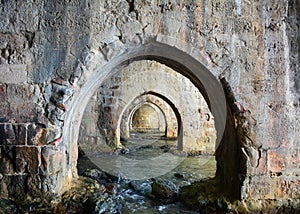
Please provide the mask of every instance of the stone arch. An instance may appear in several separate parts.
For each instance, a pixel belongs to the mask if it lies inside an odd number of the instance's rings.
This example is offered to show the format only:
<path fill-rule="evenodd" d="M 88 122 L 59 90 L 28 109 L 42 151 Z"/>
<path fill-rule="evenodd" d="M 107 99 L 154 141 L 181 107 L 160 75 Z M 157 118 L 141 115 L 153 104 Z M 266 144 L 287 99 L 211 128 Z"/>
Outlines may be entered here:
<path fill-rule="evenodd" d="M 184 52 L 174 47 L 158 42 L 152 41 L 148 43 L 112 59 L 111 61 L 107 63 L 101 68 L 95 69 L 94 73 L 89 77 L 81 88 L 77 93 L 69 111 L 67 112 L 63 134 L 64 134 L 63 138 L 68 142 L 75 142 L 75 145 L 78 137 L 78 130 L 83 112 L 81 109 L 84 109 L 92 95 L 106 78 L 111 74 L 115 73 L 123 67 L 134 61 L 146 59 L 154 60 L 166 65 L 181 73 L 188 78 L 198 87 L 210 108 L 212 113 L 216 119 L 217 138 L 220 143 L 225 125 L 226 113 L 224 116 L 224 108 L 226 111 L 226 101 L 224 96 L 222 87 L 219 82 L 211 72 L 197 60 Z M 76 146 L 71 145 L 71 150 L 75 150 L 70 156 L 70 162 L 75 162 L 77 159 L 76 150 Z"/>
<path fill-rule="evenodd" d="M 136 106 L 142 105 L 142 104 L 147 102 L 157 106 L 163 113 L 166 121 L 166 125 L 165 136 L 163 137 L 170 138 L 177 138 L 178 133 L 177 128 L 178 130 L 178 122 L 175 114 L 172 108 L 162 99 L 156 96 L 150 94 L 146 94 L 136 98 L 128 107 L 125 111 L 123 115 L 121 115 L 121 122 L 120 127 L 116 127 L 121 129 L 120 130 L 120 134 L 121 138 L 125 139 L 129 137 L 129 126 L 130 117 Z"/>
<path fill-rule="evenodd" d="M 152 91 L 148 91 L 150 92 L 146 92 L 138 96 L 149 95 L 153 95 L 158 97 L 165 101 L 171 108 L 175 115 L 177 120 L 178 128 L 178 132 L 177 136 L 178 140 L 178 144 L 177 146 L 179 150 L 182 150 L 183 148 L 183 132 L 182 117 L 177 107 L 172 101 L 165 96 L 159 93 Z M 122 115 L 123 117 L 124 113 L 130 104 L 131 103 L 137 98 L 135 97 L 129 102 L 127 104 L 123 109 L 118 120 L 118 123 L 116 133 L 116 139 L 119 140 L 120 138 L 120 126 L 122 119 Z M 116 142 L 119 143 L 119 141 Z"/>
<path fill-rule="evenodd" d="M 68 177 L 77 176 L 76 163 L 78 155 L 77 141 L 79 128 L 84 109 L 92 95 L 106 78 L 115 73 L 123 67 L 134 61 L 146 59 L 154 60 L 170 67 L 187 77 L 198 87 L 206 101 L 215 119 L 215 125 L 217 132 L 216 150 L 217 168 L 216 176 L 229 192 L 225 194 L 234 197 L 238 197 L 240 189 L 239 180 L 238 176 L 239 166 L 237 154 L 236 134 L 231 132 L 234 130 L 234 124 L 230 110 L 228 110 L 226 100 L 222 86 L 215 75 L 218 75 L 218 69 L 209 64 L 210 62 L 205 60 L 205 56 L 198 50 L 185 44 L 184 42 L 179 42 L 180 47 L 176 46 L 176 39 L 170 40 L 163 36 L 143 43 L 131 48 L 124 47 L 123 51 L 117 53 L 110 58 L 108 62 L 103 61 L 97 65 L 92 66 L 91 70 L 86 74 L 86 78 L 80 89 L 75 92 L 69 108 L 66 114 L 63 130 L 63 140 L 67 145 L 67 157 L 68 167 L 66 172 Z M 210 67 L 212 72 L 208 70 L 205 66 Z"/>
<path fill-rule="evenodd" d="M 160 108 L 159 108 L 155 105 L 149 102 L 145 102 L 134 109 L 134 111 L 130 115 L 129 122 L 129 126 L 130 132 L 136 131 L 149 132 L 149 133 L 154 132 L 165 132 L 166 124 L 165 116 Z M 142 112 L 146 109 L 150 109 L 148 110 L 152 111 L 151 117 L 147 124 L 148 126 L 143 125 L 143 124 L 139 126 L 136 126 L 139 122 L 141 118 L 139 114 L 144 113 Z M 151 118 L 155 118 L 157 119 L 152 120 L 151 119 Z M 155 116 L 152 116 L 154 112 Z"/>
<path fill-rule="evenodd" d="M 205 101 L 198 88 L 187 78 L 170 68 L 160 63 L 150 60 L 141 60 L 139 61 L 134 61 L 117 73 L 112 75 L 103 82 L 98 91 L 99 108 L 98 106 L 99 118 L 97 124 L 105 139 L 107 144 L 113 147 L 118 147 L 122 145 L 118 142 L 119 136 L 116 132 L 118 125 L 118 120 L 121 112 L 134 98 L 140 96 L 140 94 L 148 91 L 152 91 L 162 95 L 175 105 L 181 115 L 182 127 L 184 127 L 184 133 L 180 149 L 188 152 L 195 151 L 206 153 L 213 153 L 215 150 L 215 131 L 213 128 L 209 133 L 203 122 L 205 119 L 202 117 L 204 112 L 211 114 Z M 214 119 L 208 122 L 214 127 Z"/>
<path fill-rule="evenodd" d="M 122 119 L 121 124 L 122 124 L 123 120 L 125 123 L 125 125 L 129 131 L 130 133 L 133 129 L 133 118 L 136 113 L 142 106 L 147 105 L 151 106 L 156 112 L 160 121 L 162 117 L 164 122 L 165 122 L 165 126 L 163 128 L 160 123 L 158 131 L 160 131 L 165 132 L 167 124 L 166 116 L 162 110 L 156 105 L 150 102 L 144 102 L 139 104 L 135 106 L 134 107 L 130 113 L 129 112 L 129 117 L 127 117 L 127 121 L 126 122 Z M 120 132 L 121 137 L 124 136 L 128 137 L 129 136 L 127 133 L 125 136 L 122 132 L 122 129 L 120 129 Z M 121 128 L 123 126 L 119 127 Z"/>

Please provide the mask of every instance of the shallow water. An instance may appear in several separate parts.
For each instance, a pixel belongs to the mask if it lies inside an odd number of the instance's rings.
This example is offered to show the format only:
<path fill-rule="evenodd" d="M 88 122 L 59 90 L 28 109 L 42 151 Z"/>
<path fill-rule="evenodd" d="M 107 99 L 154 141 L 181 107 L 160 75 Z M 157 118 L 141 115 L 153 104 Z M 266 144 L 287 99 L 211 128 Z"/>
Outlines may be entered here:
<path fill-rule="evenodd" d="M 86 155 L 78 159 L 78 168 L 79 174 L 86 169 L 99 168 L 104 171 L 119 178 L 124 181 L 119 183 L 119 193 L 114 197 L 114 201 L 119 201 L 121 213 L 164 213 L 168 214 L 175 213 L 196 213 L 186 209 L 183 205 L 178 202 L 170 204 L 164 204 L 154 201 L 142 193 L 128 187 L 128 183 L 133 180 L 138 181 L 145 185 L 150 185 L 152 180 L 167 180 L 171 181 L 179 188 L 205 178 L 210 178 L 215 175 L 216 167 L 215 157 L 210 155 L 205 155 L 193 157 L 187 156 L 177 152 L 176 147 L 177 142 L 173 140 L 167 140 L 161 139 L 159 133 L 153 135 L 136 133 L 127 141 L 122 144 L 127 148 L 118 153 L 114 152 L 109 152 L 107 148 L 93 151 L 85 149 L 84 151 Z"/>

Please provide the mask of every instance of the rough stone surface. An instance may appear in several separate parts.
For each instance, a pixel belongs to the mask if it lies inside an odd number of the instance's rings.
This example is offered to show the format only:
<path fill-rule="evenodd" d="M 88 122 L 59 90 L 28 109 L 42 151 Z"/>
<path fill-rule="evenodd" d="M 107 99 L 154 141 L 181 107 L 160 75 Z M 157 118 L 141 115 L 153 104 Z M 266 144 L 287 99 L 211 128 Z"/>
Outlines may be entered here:
<path fill-rule="evenodd" d="M 27 129 L 26 128 L 26 124 L 17 124 L 5 123 L 1 123 L 0 126 L 0 134 L 1 132 L 0 143 L 2 145 L 25 145 L 26 143 L 26 133 Z"/>
<path fill-rule="evenodd" d="M 171 67 L 175 70 L 184 74 L 198 87 L 206 99 L 215 82 L 220 82 L 219 77 L 225 78 L 232 91 L 233 97 L 226 96 L 228 104 L 227 124 L 224 135 L 216 154 L 218 164 L 217 177 L 222 178 L 223 184 L 235 192 L 238 198 L 269 199 L 279 199 L 284 197 L 299 198 L 300 95 L 299 48 L 300 32 L 299 17 L 300 5 L 298 0 L 236 1 L 231 0 L 161 1 L 132 1 L 133 11 L 130 1 L 51 1 L 15 1 L 11 1 L 1 1 L 0 8 L 0 94 L 1 194 L 19 198 L 25 197 L 30 188 L 25 185 L 30 178 L 34 177 L 33 188 L 42 192 L 60 193 L 62 183 L 67 184 L 72 177 L 76 177 L 77 141 L 81 119 L 89 99 L 99 87 L 104 79 L 142 59 L 147 60 L 151 59 Z M 41 177 L 36 175 L 37 156 L 41 155 L 39 148 L 49 144 L 61 148 L 63 164 L 61 172 Z M 28 130 L 30 123 L 39 128 L 35 131 Z M 216 129 L 220 131 L 218 118 L 214 116 Z M 200 75 L 194 72 L 193 64 L 197 64 Z M 162 56 L 158 55 L 164 50 L 173 50 Z M 190 63 L 188 67 L 181 66 L 186 62 Z M 209 78 L 207 71 L 215 78 Z M 110 107 L 105 107 L 106 112 L 110 111 Z M 146 54 L 155 52 L 155 56 Z"/>
<path fill-rule="evenodd" d="M 267 164 L 269 172 L 279 173 L 283 171 L 285 166 L 284 167 L 283 157 L 275 151 L 269 150 L 267 156 L 268 154 L 268 162 Z"/>

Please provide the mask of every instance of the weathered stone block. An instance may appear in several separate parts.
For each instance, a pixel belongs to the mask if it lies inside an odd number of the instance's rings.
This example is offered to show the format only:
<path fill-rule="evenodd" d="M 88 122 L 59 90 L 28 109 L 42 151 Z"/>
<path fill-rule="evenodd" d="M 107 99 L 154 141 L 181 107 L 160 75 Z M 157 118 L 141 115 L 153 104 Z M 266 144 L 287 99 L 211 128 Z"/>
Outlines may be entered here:
<path fill-rule="evenodd" d="M 6 102 L 8 106 L 9 104 L 9 112 L 3 112 L 5 113 L 9 113 L 10 118 L 14 120 L 15 122 L 19 123 L 32 122 L 36 116 L 35 108 L 35 104 L 32 99 L 34 91 L 34 87 L 30 85 L 24 85 L 8 84 L 6 88 L 6 97 L 7 95 Z M 7 111 L 6 107 L 3 111 Z M 1 110 L 1 105 L 0 108 Z"/>
<path fill-rule="evenodd" d="M 0 83 L 22 83 L 27 81 L 27 77 L 26 66 L 25 64 L 16 64 L 14 65 L 4 65 L 0 66 Z"/>
<path fill-rule="evenodd" d="M 62 163 L 64 159 L 64 156 L 62 152 L 59 147 L 53 146 L 43 146 L 41 149 L 41 158 L 42 164 L 40 168 L 42 173 L 48 174 L 52 174 L 56 172 L 61 171 L 62 169 L 63 164 Z"/>
<path fill-rule="evenodd" d="M 39 197 L 48 197 L 52 198 L 57 193 L 59 188 L 61 188 L 62 184 L 62 173 L 56 173 L 56 174 L 44 176 L 42 175 L 31 175 L 27 174 L 11 175 L 3 175 L 0 181 L 0 197 L 8 197 L 13 198 L 16 200 L 25 200 L 26 196 Z"/>
<path fill-rule="evenodd" d="M 276 193 L 277 197 L 282 198 L 299 198 L 300 194 L 300 179 L 296 177 L 281 177 L 278 181 Z"/>
<path fill-rule="evenodd" d="M 8 143 L 15 139 L 15 134 L 12 127 L 12 124 L 8 123 L 9 124 L 0 124 L 0 143 L 1 145 L 6 144 L 10 144 L 12 143 Z"/>
<path fill-rule="evenodd" d="M 52 88 L 52 94 L 50 99 L 52 103 L 53 103 L 58 107 L 60 107 L 60 105 L 65 104 L 66 101 L 72 96 L 73 92 L 74 89 L 68 85 L 63 85 L 68 83 L 67 81 L 63 81 L 63 80 L 56 79 L 54 84 L 54 82 L 53 81 Z"/>
<path fill-rule="evenodd" d="M 35 107 L 34 103 L 27 103 L 19 102 L 21 103 L 11 105 L 10 109 L 11 111 L 11 119 L 12 117 L 14 121 L 18 123 L 24 123 L 31 122 L 35 121 L 36 116 Z"/>
<path fill-rule="evenodd" d="M 14 173 L 14 156 L 15 150 L 13 146 L 1 146 L 0 149 L 0 173 L 10 174 Z"/>
<path fill-rule="evenodd" d="M 7 121 L 11 118 L 12 112 L 10 105 L 8 103 L 2 102 L 0 106 L 0 114 L 1 112 L 0 118 L 0 122 L 9 122 Z"/>
<path fill-rule="evenodd" d="M 251 199 L 273 199 L 275 198 L 276 190 L 276 178 L 271 178 L 270 176 L 266 175 L 264 175 L 259 176 L 252 176 L 247 188 L 247 192 L 248 192 Z"/>
<path fill-rule="evenodd" d="M 265 136 L 266 138 L 266 139 L 263 144 L 262 146 L 264 149 L 277 148 L 280 144 L 281 143 L 277 140 L 271 138 L 275 137 L 271 135 Z M 269 127 L 266 127 L 267 130 Z"/>
<path fill-rule="evenodd" d="M 50 126 L 47 128 L 46 143 L 49 144 L 59 144 L 61 141 L 62 130 L 60 126 Z"/>
<path fill-rule="evenodd" d="M 250 166 L 249 165 L 247 170 L 249 175 L 262 175 L 266 173 L 266 152 L 262 151 L 259 152 L 260 155 L 259 159 L 257 161 L 257 165 Z"/>
<path fill-rule="evenodd" d="M 58 124 L 64 119 L 65 113 L 65 105 L 63 104 L 56 106 L 52 104 L 49 104 L 46 109 L 47 115 L 50 121 L 53 123 L 57 125 Z"/>
<path fill-rule="evenodd" d="M 26 141 L 26 124 L 22 124 L 0 123 L 0 145 L 25 145 Z"/>
<path fill-rule="evenodd" d="M 283 171 L 285 166 L 284 163 L 283 156 L 276 151 L 274 150 L 269 150 L 267 153 L 267 163 L 268 171 L 276 173 L 281 172 Z"/>
<path fill-rule="evenodd" d="M 30 102 L 30 100 L 33 96 L 33 92 L 34 88 L 30 85 L 26 84 L 8 84 L 7 87 L 7 95 L 9 95 L 9 102 L 16 104 L 20 103 L 20 101 L 26 102 Z"/>
<path fill-rule="evenodd" d="M 24 200 L 26 194 L 25 190 L 26 191 L 27 176 L 25 175 L 3 175 L 3 177 L 0 181 L 0 195 L 3 197 L 10 197 L 15 199 L 16 200 Z"/>
<path fill-rule="evenodd" d="M 53 198 L 54 194 L 57 194 L 59 188 L 61 188 L 62 184 L 62 174 L 60 173 L 55 173 L 57 174 L 47 175 L 32 175 L 28 176 L 27 181 L 28 179 L 26 193 L 33 196 L 37 197 L 38 196 L 49 197 Z"/>
<path fill-rule="evenodd" d="M 4 84 L 0 84 L 0 102 L 2 103 L 6 101 L 7 99 L 6 89 L 6 85 Z"/>
<path fill-rule="evenodd" d="M 16 173 L 26 173 L 37 174 L 40 164 L 40 148 L 38 147 L 33 147 L 24 146 L 20 147 L 16 147 L 15 156 Z"/>
<path fill-rule="evenodd" d="M 15 144 L 18 145 L 24 145 L 26 142 L 26 128 L 27 124 L 13 124 L 14 132 L 15 132 L 16 140 Z"/>
<path fill-rule="evenodd" d="M 27 145 L 42 145 L 46 144 L 46 136 L 47 130 L 44 128 L 37 126 L 34 124 L 29 124 L 27 128 Z"/>
<path fill-rule="evenodd" d="M 286 154 L 284 160 L 285 165 L 286 167 L 286 171 L 292 173 L 297 173 L 300 168 L 300 148 L 294 147 L 296 148 L 292 148 L 286 149 L 285 154 Z"/>

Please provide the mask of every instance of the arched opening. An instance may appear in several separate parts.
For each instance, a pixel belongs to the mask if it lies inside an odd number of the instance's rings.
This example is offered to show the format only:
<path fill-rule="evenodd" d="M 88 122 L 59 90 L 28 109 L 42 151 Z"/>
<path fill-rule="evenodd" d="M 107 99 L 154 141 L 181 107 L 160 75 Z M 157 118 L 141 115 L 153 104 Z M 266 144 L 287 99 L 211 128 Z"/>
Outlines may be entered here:
<path fill-rule="evenodd" d="M 175 115 L 173 119 L 181 117 L 181 126 L 176 126 L 175 134 L 179 132 L 178 149 L 186 152 L 197 151 L 201 151 L 201 153 L 213 153 L 215 150 L 215 141 L 216 137 L 214 121 L 213 118 L 207 122 L 214 128 L 207 132 L 208 126 L 202 120 L 206 120 L 202 115 L 209 114 L 211 119 L 213 117 L 203 97 L 199 91 L 190 80 L 172 69 L 162 64 L 152 60 L 140 60 L 131 63 L 116 73 L 107 78 L 98 90 L 98 96 L 99 104 L 98 111 L 99 117 L 97 125 L 106 139 L 107 144 L 118 148 L 122 147 L 119 139 L 122 133 L 118 130 L 121 123 L 120 120 L 125 109 L 133 103 L 137 97 L 144 95 L 148 95 L 147 92 L 151 91 L 167 103 L 169 107 L 169 112 L 174 112 L 179 111 Z M 173 130 L 168 129 L 168 135 Z M 178 127 L 182 127 L 181 131 Z"/>
<path fill-rule="evenodd" d="M 164 134 L 166 131 L 166 123 L 164 115 L 159 108 L 154 105 L 149 103 L 145 103 L 138 108 L 134 111 L 131 118 L 130 119 L 129 128 L 130 126 L 130 132 L 147 133 L 157 133 Z"/>
<path fill-rule="evenodd" d="M 146 103 L 140 105 L 133 109 L 133 110 L 129 115 L 129 119 L 128 123 L 129 129 L 129 139 L 123 143 L 121 144 L 127 147 L 129 146 L 125 144 L 129 141 L 140 139 L 141 142 L 143 138 L 144 139 L 157 139 L 157 140 L 164 136 L 165 136 L 167 125 L 165 114 L 162 111 L 162 110 L 155 105 L 151 103 L 146 102 Z"/>
<path fill-rule="evenodd" d="M 133 114 L 139 107 L 145 104 L 149 104 L 161 112 L 165 122 L 165 127 L 161 125 L 160 126 L 160 132 L 164 131 L 163 135 L 159 135 L 162 137 L 168 139 L 177 139 L 178 135 L 178 120 L 181 120 L 176 117 L 176 115 L 174 111 L 168 103 L 163 99 L 157 96 L 150 94 L 143 94 L 143 95 L 136 97 L 128 106 L 120 117 L 121 118 L 121 122 L 119 127 L 117 127 L 117 132 L 118 134 L 118 129 L 120 129 L 120 141 L 129 139 L 130 127 L 131 123 Z"/>
<path fill-rule="evenodd" d="M 158 139 L 163 139 L 172 141 L 177 140 L 178 136 L 178 127 L 181 123 L 181 118 L 179 113 L 177 109 L 174 105 L 172 106 L 169 105 L 170 101 L 166 100 L 166 98 L 161 95 L 157 97 L 154 92 L 147 92 L 135 98 L 126 106 L 124 108 L 120 115 L 116 132 L 117 137 L 119 134 L 121 144 L 124 145 L 133 138 L 138 138 L 143 139 L 147 138 Z M 132 128 L 131 126 L 134 113 L 142 106 L 146 104 L 151 105 L 158 110 L 159 114 L 163 117 L 164 121 L 163 125 L 160 125 L 159 129 L 155 130 L 150 134 L 146 134 L 148 133 L 143 134 L 139 133 L 138 135 L 135 133 L 130 134 Z M 177 141 L 172 143 L 177 147 Z"/>
<path fill-rule="evenodd" d="M 73 142 L 76 144 L 78 136 L 78 130 L 82 116 L 81 108 L 84 109 L 91 95 L 88 94 L 95 91 L 108 76 L 113 74 L 132 62 L 145 59 L 155 60 L 172 68 L 187 77 L 196 85 L 203 95 L 215 119 L 217 134 L 217 141 L 216 145 L 217 153 L 217 161 L 228 158 L 230 161 L 219 161 L 218 164 L 217 177 L 223 178 L 222 182 L 228 185 L 228 189 L 235 190 L 237 189 L 229 187 L 238 181 L 237 170 L 235 136 L 226 135 L 227 139 L 222 141 L 222 136 L 227 129 L 225 126 L 228 113 L 226 106 L 227 106 L 222 87 L 217 79 L 200 63 L 192 57 L 176 48 L 157 42 L 150 42 L 115 58 L 101 68 L 96 70 L 85 83 L 77 95 L 67 116 L 64 134 L 64 139 L 68 142 Z M 71 143 L 70 146 L 71 155 L 69 157 L 70 166 L 76 166 L 77 154 L 77 148 Z M 223 143 L 229 143 L 230 144 L 225 151 Z M 180 126 L 179 131 L 180 135 L 182 131 Z M 232 122 L 228 124 L 232 127 Z"/>

